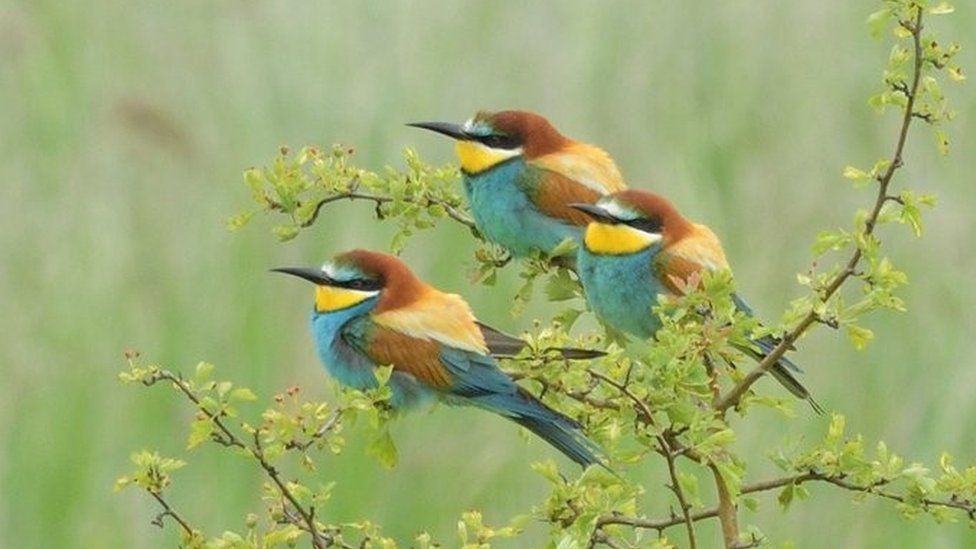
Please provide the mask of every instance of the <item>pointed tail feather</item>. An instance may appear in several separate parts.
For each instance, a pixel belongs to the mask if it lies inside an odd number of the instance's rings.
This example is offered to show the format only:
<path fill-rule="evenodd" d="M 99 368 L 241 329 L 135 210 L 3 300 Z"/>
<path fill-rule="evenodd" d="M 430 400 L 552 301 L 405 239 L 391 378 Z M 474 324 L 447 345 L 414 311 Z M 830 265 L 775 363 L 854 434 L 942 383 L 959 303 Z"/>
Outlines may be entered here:
<path fill-rule="evenodd" d="M 490 352 L 494 357 L 513 357 L 526 347 L 527 343 L 519 338 L 505 333 L 480 322 L 476 322 Z M 575 348 L 555 348 L 550 350 L 558 352 L 563 358 L 572 360 L 596 358 L 607 354 L 601 351 Z"/>
<path fill-rule="evenodd" d="M 594 464 L 603 464 L 599 456 L 603 454 L 603 450 L 583 433 L 578 423 L 566 416 L 550 408 L 530 394 L 520 388 L 515 394 L 493 394 L 473 399 L 477 405 L 504 416 L 510 419 L 534 433 L 575 462 L 584 467 Z"/>
<path fill-rule="evenodd" d="M 795 376 L 794 373 L 803 373 L 801 369 L 787 357 L 783 355 L 769 371 L 772 376 L 796 397 L 808 401 L 816 413 L 823 414 L 823 408 L 811 396 L 809 392 Z M 752 342 L 761 349 L 761 353 L 747 347 L 738 347 L 741 351 L 760 361 L 772 351 L 779 344 L 779 340 L 771 336 L 765 336 Z M 737 308 L 749 315 L 754 315 L 750 306 L 736 294 L 732 294 L 732 298 Z"/>
<path fill-rule="evenodd" d="M 817 401 L 812 398 L 808 390 L 796 377 L 795 373 L 802 373 L 801 369 L 787 357 L 783 356 L 777 362 L 768 372 L 791 393 L 798 398 L 808 401 L 816 413 L 821 415 L 824 411 Z M 761 349 L 761 353 L 749 347 L 739 347 L 743 351 L 758 361 L 762 360 L 779 344 L 774 338 L 768 336 L 752 341 Z"/>

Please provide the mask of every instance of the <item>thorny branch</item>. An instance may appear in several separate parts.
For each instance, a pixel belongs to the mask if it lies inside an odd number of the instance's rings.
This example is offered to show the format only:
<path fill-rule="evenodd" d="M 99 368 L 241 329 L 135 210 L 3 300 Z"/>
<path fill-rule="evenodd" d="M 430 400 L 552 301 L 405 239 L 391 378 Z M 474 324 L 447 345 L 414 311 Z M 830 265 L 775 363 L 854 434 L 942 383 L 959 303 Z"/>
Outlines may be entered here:
<path fill-rule="evenodd" d="M 186 520 L 182 518 L 162 496 L 162 494 L 152 490 L 147 490 L 148 493 L 153 496 L 163 509 L 154 519 L 152 522 L 155 526 L 163 527 L 163 518 L 168 516 L 176 521 L 184 531 L 187 536 L 193 536 L 195 531 Z"/>
<path fill-rule="evenodd" d="M 912 121 L 924 61 L 922 47 L 922 7 L 916 6 L 917 14 L 914 21 L 901 21 L 899 25 L 911 34 L 914 47 L 912 81 L 910 87 L 902 85 L 899 89 L 907 98 L 900 131 L 896 146 L 890 162 L 884 172 L 877 177 L 878 189 L 874 206 L 867 220 L 862 234 L 866 237 L 873 235 L 881 210 L 888 197 L 888 188 L 896 171 L 903 165 L 902 155 Z M 777 345 L 754 369 L 749 372 L 723 397 L 714 406 L 719 413 L 725 413 L 728 409 L 737 405 L 742 397 L 756 381 L 772 368 L 793 345 L 820 317 L 815 310 L 811 310 L 799 322 L 794 329 L 786 334 Z M 856 274 L 858 265 L 863 255 L 861 247 L 856 247 L 845 268 L 820 292 L 820 298 L 824 303 L 831 298 L 850 277 Z"/>
<path fill-rule="evenodd" d="M 379 207 L 385 203 L 394 202 L 393 198 L 388 196 L 364 193 L 356 191 L 349 191 L 328 196 L 319 200 L 309 218 L 300 224 L 301 227 L 308 227 L 314 224 L 323 208 L 330 203 L 342 200 L 364 200 L 373 202 L 375 206 L 375 215 L 382 220 L 384 216 Z M 467 215 L 445 201 L 426 196 L 419 197 L 402 197 L 403 202 L 414 203 L 424 207 L 435 205 L 442 206 L 450 218 L 473 231 L 477 231 L 473 220 Z M 281 204 L 267 198 L 270 209 L 275 210 L 283 210 Z"/>
<path fill-rule="evenodd" d="M 809 482 L 824 482 L 854 492 L 859 492 L 902 503 L 906 502 L 906 496 L 880 489 L 893 481 L 886 480 L 867 485 L 860 485 L 850 481 L 844 475 L 834 476 L 813 471 L 762 481 L 742 486 L 740 493 L 743 495 L 774 490 L 791 485 L 795 486 Z M 618 515 L 601 517 L 597 522 L 596 530 L 599 531 L 610 525 L 628 525 L 636 528 L 657 530 L 659 533 L 666 529 L 683 523 L 685 518 L 676 516 L 659 519 L 651 519 Z M 971 520 L 976 520 L 976 502 L 953 496 L 952 498 L 945 500 L 926 498 L 921 501 L 924 506 L 949 508 L 965 512 Z M 715 506 L 691 514 L 691 521 L 696 522 L 719 516 L 720 508 Z"/>
<path fill-rule="evenodd" d="M 680 455 L 689 455 L 688 449 L 681 446 L 669 430 L 664 434 L 655 435 L 658 446 L 657 452 L 664 457 L 667 463 L 670 482 L 669 488 L 674 494 L 681 510 L 681 517 L 685 525 L 690 549 L 696 549 L 697 541 L 693 517 L 690 512 L 691 507 L 686 498 L 678 478 L 675 458 Z M 634 394 L 627 386 L 627 382 L 619 383 L 608 376 L 591 368 L 586 371 L 593 377 L 611 386 L 632 401 L 637 408 L 640 419 L 649 425 L 654 425 L 653 414 L 648 404 Z M 697 461 L 696 457 L 690 458 Z"/>
<path fill-rule="evenodd" d="M 306 532 L 312 537 L 312 546 L 319 549 L 334 545 L 331 539 L 323 536 L 316 525 L 314 515 L 314 507 L 304 508 L 282 479 L 277 469 L 267 459 L 262 449 L 258 433 L 255 432 L 253 446 L 247 444 L 230 429 L 225 424 L 220 414 L 214 413 L 207 409 L 182 377 L 166 370 L 160 370 L 150 377 L 142 381 L 144 385 L 151 386 L 162 380 L 169 381 L 195 404 L 198 410 L 208 418 L 218 430 L 211 436 L 214 441 L 225 446 L 241 448 L 249 455 L 254 458 L 276 486 L 281 494 L 300 516 L 301 520 L 293 523 Z"/>
<path fill-rule="evenodd" d="M 658 437 L 658 441 L 661 447 L 660 449 L 666 460 L 671 484 L 669 487 L 678 501 L 681 511 L 681 515 L 684 520 L 690 549 L 696 549 L 697 543 L 694 522 L 691 517 L 690 510 L 692 506 L 688 503 L 678 478 L 675 461 L 675 456 L 668 445 L 664 437 Z"/>

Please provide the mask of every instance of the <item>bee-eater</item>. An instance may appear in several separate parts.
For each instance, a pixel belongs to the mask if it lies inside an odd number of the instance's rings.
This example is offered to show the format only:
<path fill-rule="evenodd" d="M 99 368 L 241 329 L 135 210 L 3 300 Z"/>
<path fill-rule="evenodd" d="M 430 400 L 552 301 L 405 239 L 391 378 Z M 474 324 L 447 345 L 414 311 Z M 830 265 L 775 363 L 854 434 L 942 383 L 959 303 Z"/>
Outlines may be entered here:
<path fill-rule="evenodd" d="M 375 368 L 390 365 L 394 368 L 389 383 L 392 392 L 391 405 L 397 409 L 436 399 L 451 405 L 470 405 L 485 409 L 510 419 L 538 435 L 575 462 L 585 466 L 599 462 L 600 448 L 583 434 L 577 422 L 547 406 L 519 386 L 500 369 L 493 355 L 493 346 L 501 356 L 518 351 L 520 341 L 477 322 L 468 305 L 460 296 L 442 292 L 423 282 L 402 262 L 393 256 L 364 250 L 355 250 L 338 255 L 321 268 L 281 268 L 276 271 L 300 277 L 316 284 L 311 326 L 319 356 L 329 373 L 344 385 L 363 390 L 376 387 Z M 566 350 L 565 355 L 570 358 L 596 356 L 597 352 Z"/>
<path fill-rule="evenodd" d="M 477 228 L 486 239 L 498 244 L 518 258 L 536 251 L 549 252 L 567 237 L 578 241 L 588 217 L 570 207 L 569 203 L 594 203 L 600 196 L 626 188 L 619 171 L 611 157 L 603 149 L 565 137 L 542 116 L 526 111 L 509 110 L 497 112 L 480 112 L 463 124 L 424 122 L 408 124 L 454 138 L 463 178 L 463 184 Z"/>
<path fill-rule="evenodd" d="M 679 284 L 694 273 L 729 268 L 721 243 L 714 232 L 704 225 L 692 222 L 681 215 L 671 203 L 659 195 L 642 190 L 626 190 L 600 199 L 596 204 L 576 204 L 572 207 L 591 215 L 592 220 L 587 227 L 578 253 L 577 264 L 578 274 L 589 304 L 594 313 L 612 328 L 642 338 L 652 338 L 660 326 L 660 319 L 651 312 L 660 295 L 675 296 L 680 292 Z M 801 370 L 791 361 L 783 356 L 769 372 L 794 395 L 807 400 L 819 411 L 819 405 L 811 399 L 808 391 L 793 375 Z M 767 336 L 752 341 L 758 350 L 744 345 L 742 351 L 759 361 L 779 343 L 775 338 Z M 752 311 L 738 295 L 732 295 L 738 309 L 750 315 Z"/>

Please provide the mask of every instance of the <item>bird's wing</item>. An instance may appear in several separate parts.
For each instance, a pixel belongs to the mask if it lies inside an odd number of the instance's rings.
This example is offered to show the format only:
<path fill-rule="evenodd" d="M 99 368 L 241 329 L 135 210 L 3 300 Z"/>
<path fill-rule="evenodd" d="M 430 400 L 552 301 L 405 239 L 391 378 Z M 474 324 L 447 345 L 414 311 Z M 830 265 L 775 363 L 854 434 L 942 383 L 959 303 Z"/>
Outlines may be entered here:
<path fill-rule="evenodd" d="M 376 321 L 377 315 L 365 318 L 344 331 L 343 336 L 346 342 L 377 365 L 392 365 L 395 371 L 411 375 L 424 385 L 457 397 L 472 398 L 493 394 L 514 394 L 518 389 L 514 382 L 499 369 L 494 358 L 484 353 L 446 344 L 441 340 L 448 339 L 432 331 L 422 332 L 415 324 L 409 327 L 410 334 L 402 331 L 386 318 L 383 324 Z"/>
<path fill-rule="evenodd" d="M 444 389 L 449 388 L 454 382 L 454 376 L 442 359 L 442 349 L 451 348 L 477 355 L 487 355 L 488 351 L 483 337 L 467 304 L 458 296 L 429 289 L 408 305 L 372 314 L 355 323 L 351 323 L 343 331 L 344 340 L 377 365 L 392 365 L 396 371 L 409 374 L 427 386 Z"/>
<path fill-rule="evenodd" d="M 378 325 L 415 338 L 434 340 L 447 346 L 485 355 L 489 352 L 483 335 L 468 305 L 460 296 L 431 289 L 410 304 L 371 315 L 372 320 Z"/>
<path fill-rule="evenodd" d="M 425 337 L 415 322 L 409 322 L 412 335 L 397 330 L 387 316 L 382 325 L 375 320 L 386 312 L 364 320 L 368 325 L 346 340 L 377 364 L 392 365 L 397 371 L 411 375 L 424 385 L 437 389 L 449 403 L 474 405 L 507 417 L 531 430 L 576 462 L 584 466 L 599 462 L 600 448 L 585 436 L 576 422 L 544 404 L 520 387 L 499 368 L 495 359 L 485 353 L 452 346 L 443 342 L 444 334 L 429 329 Z"/>
<path fill-rule="evenodd" d="M 728 263 L 720 242 L 715 234 L 709 229 L 702 225 L 693 225 L 691 232 L 680 239 L 665 246 L 652 260 L 654 269 L 658 276 L 660 283 L 673 292 L 680 292 L 680 284 L 694 274 L 702 272 L 728 268 Z"/>
<path fill-rule="evenodd" d="M 612 159 L 604 151 L 590 145 L 575 144 L 559 152 L 541 156 L 530 160 L 519 183 L 537 208 L 546 215 L 565 221 L 573 225 L 584 226 L 590 222 L 590 216 L 569 206 L 573 203 L 593 203 L 602 196 L 626 188 Z"/>
<path fill-rule="evenodd" d="M 556 152 L 532 158 L 529 162 L 535 166 L 558 174 L 587 188 L 601 195 L 623 190 L 627 187 L 618 169 L 611 157 L 603 150 L 592 145 L 577 142 L 567 146 Z"/>
<path fill-rule="evenodd" d="M 440 358 L 441 344 L 433 340 L 413 337 L 379 325 L 369 321 L 369 326 L 359 334 L 344 334 L 347 342 L 367 357 L 375 364 L 381 366 L 393 366 L 394 370 L 411 375 L 424 385 L 435 388 L 448 388 L 454 380 Z"/>

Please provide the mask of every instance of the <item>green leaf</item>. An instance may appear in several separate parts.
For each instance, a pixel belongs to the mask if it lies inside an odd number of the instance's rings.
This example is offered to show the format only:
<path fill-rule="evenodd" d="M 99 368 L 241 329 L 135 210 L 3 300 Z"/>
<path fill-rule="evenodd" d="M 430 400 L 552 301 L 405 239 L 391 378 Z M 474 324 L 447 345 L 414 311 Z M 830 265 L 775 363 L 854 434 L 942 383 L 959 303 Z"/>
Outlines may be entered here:
<path fill-rule="evenodd" d="M 302 530 L 293 524 L 288 524 L 280 528 L 272 529 L 263 536 L 262 547 L 272 547 L 284 545 L 292 546 L 295 542 L 302 534 Z"/>
<path fill-rule="evenodd" d="M 376 457 L 381 464 L 388 469 L 395 467 L 398 461 L 398 451 L 388 429 L 384 429 L 383 432 L 368 445 L 366 450 L 367 454 Z"/>
<path fill-rule="evenodd" d="M 909 225 L 917 237 L 922 235 L 921 213 L 914 195 L 911 191 L 906 191 L 901 194 L 902 205 L 899 216 L 900 221 Z"/>
<path fill-rule="evenodd" d="M 677 474 L 678 482 L 687 501 L 696 506 L 702 506 L 699 488 L 699 481 L 697 476 L 679 471 Z"/>
<path fill-rule="evenodd" d="M 190 432 L 187 442 L 187 449 L 192 449 L 202 443 L 211 439 L 211 436 L 214 431 L 214 426 L 212 422 L 209 418 L 203 417 L 205 418 L 198 418 L 191 423 Z"/>
<path fill-rule="evenodd" d="M 817 256 L 823 255 L 827 250 L 839 250 L 845 248 L 851 244 L 852 240 L 851 235 L 845 231 L 822 231 L 818 234 L 812 247 L 813 253 Z"/>
<path fill-rule="evenodd" d="M 948 2 L 941 2 L 934 6 L 930 7 L 926 10 L 928 14 L 935 15 L 941 15 L 953 13 L 955 11 L 953 6 Z"/>
<path fill-rule="evenodd" d="M 257 400 L 257 397 L 250 388 L 242 387 L 232 390 L 228 398 L 231 401 L 252 401 Z"/>
<path fill-rule="evenodd" d="M 217 383 L 216 388 L 219 397 L 223 398 L 233 387 L 233 383 L 229 381 L 224 381 Z"/>
<path fill-rule="evenodd" d="M 252 219 L 256 212 L 252 211 L 245 211 L 232 216 L 227 219 L 226 224 L 227 230 L 234 231 L 238 230 L 244 226 Z"/>
<path fill-rule="evenodd" d="M 550 301 L 563 301 L 574 298 L 576 294 L 578 286 L 577 282 L 572 279 L 568 270 L 560 269 L 550 277 L 546 284 L 545 293 Z"/>
<path fill-rule="evenodd" d="M 375 368 L 373 373 L 375 378 L 380 386 L 384 386 L 388 384 L 389 380 L 391 377 L 394 369 L 392 365 L 383 366 Z"/>
<path fill-rule="evenodd" d="M 563 255 L 567 255 L 575 252 L 577 247 L 576 239 L 570 238 L 566 238 L 554 247 L 549 253 L 550 256 L 555 257 Z"/>
<path fill-rule="evenodd" d="M 863 350 L 870 342 L 873 339 L 874 335 L 872 330 L 852 324 L 846 324 L 845 327 L 849 339 L 857 350 Z"/>
<path fill-rule="evenodd" d="M 849 165 L 844 168 L 843 172 L 843 176 L 848 179 L 855 180 L 862 180 L 871 178 L 869 172 L 864 171 Z"/>
<path fill-rule="evenodd" d="M 783 488 L 779 494 L 777 500 L 784 510 L 788 509 L 790 505 L 794 498 L 795 488 L 795 484 L 789 484 Z"/>
<path fill-rule="evenodd" d="M 947 134 L 942 128 L 936 128 L 934 131 L 934 135 L 936 140 L 937 148 L 939 153 L 944 156 L 948 155 L 950 151 L 949 142 Z"/>
<path fill-rule="evenodd" d="M 870 35 L 875 38 L 880 38 L 883 34 L 891 15 L 891 8 L 884 8 L 871 13 L 867 19 L 867 23 Z"/>
<path fill-rule="evenodd" d="M 198 384 L 204 383 L 209 380 L 212 372 L 214 368 L 213 364 L 201 361 L 197 365 L 195 371 L 194 378 L 194 382 Z"/>
<path fill-rule="evenodd" d="M 756 498 L 747 496 L 740 498 L 740 502 L 751 512 L 757 512 L 759 509 L 759 500 Z"/>
<path fill-rule="evenodd" d="M 273 234 L 282 242 L 294 239 L 299 233 L 299 227 L 293 224 L 289 225 L 281 225 L 275 226 L 272 230 Z"/>
<path fill-rule="evenodd" d="M 833 447 L 837 445 L 844 435 L 846 423 L 846 417 L 840 414 L 833 414 L 828 428 L 828 432 L 825 438 L 825 444 L 829 447 Z"/>

